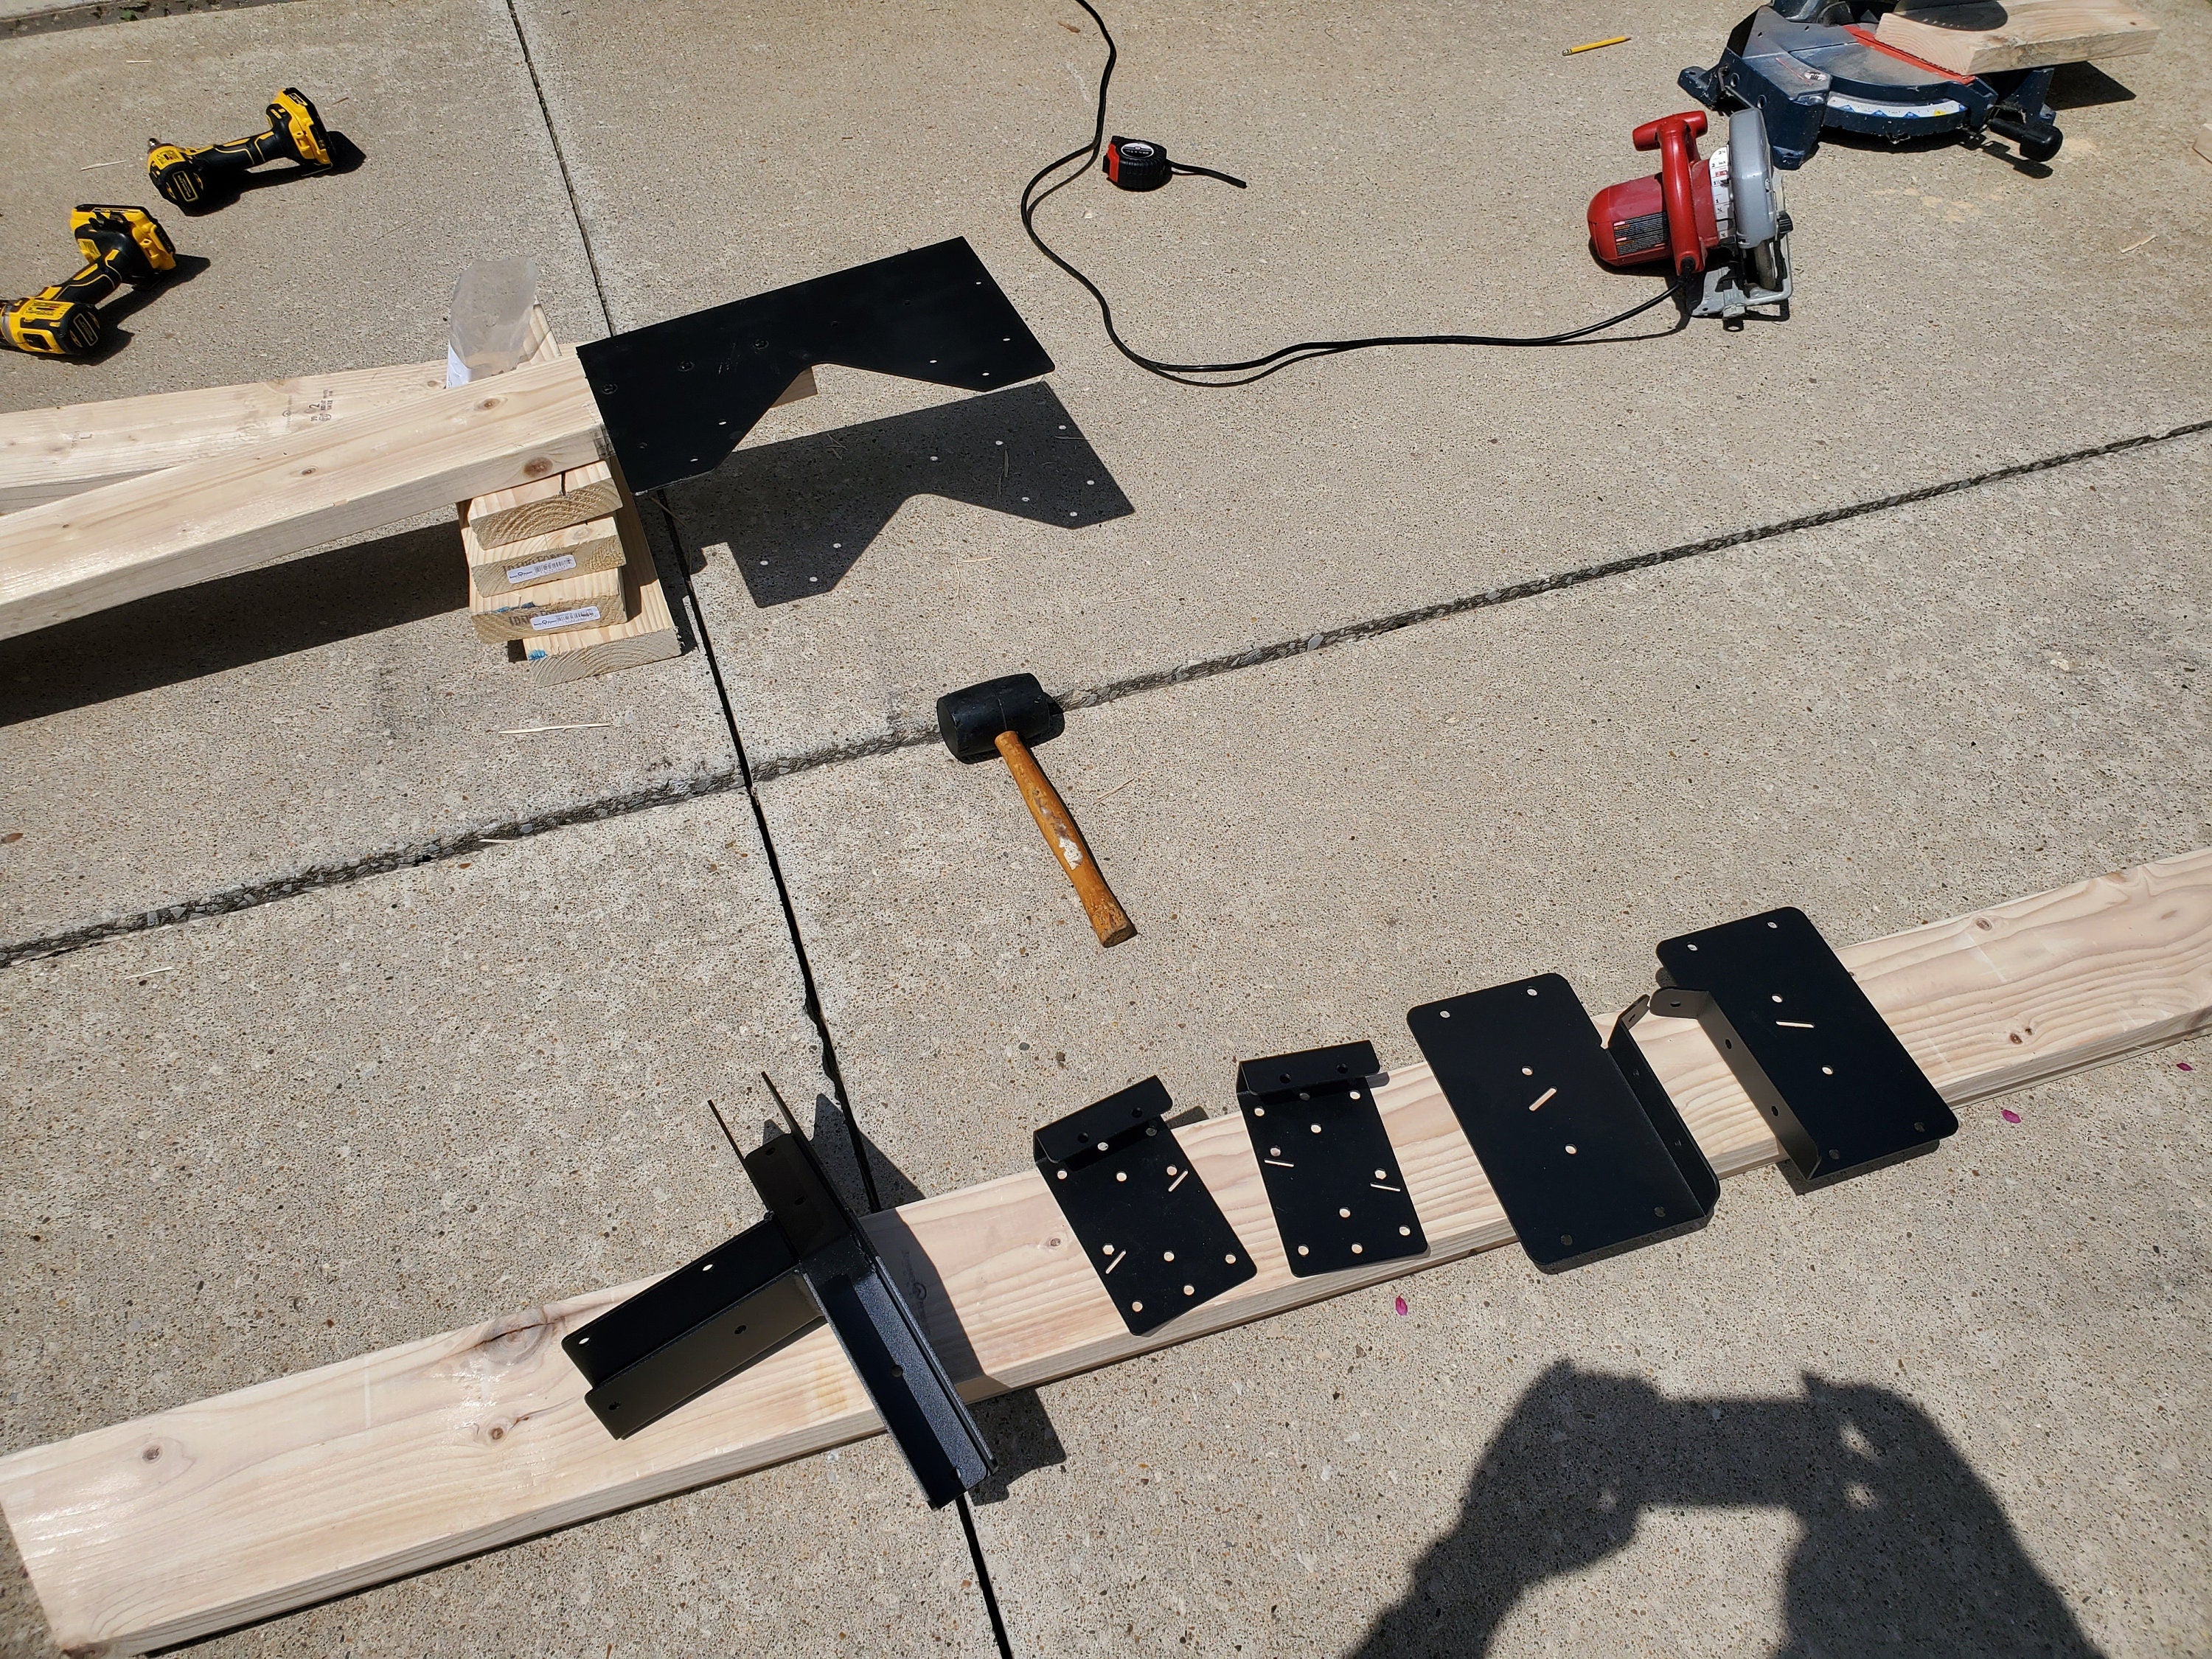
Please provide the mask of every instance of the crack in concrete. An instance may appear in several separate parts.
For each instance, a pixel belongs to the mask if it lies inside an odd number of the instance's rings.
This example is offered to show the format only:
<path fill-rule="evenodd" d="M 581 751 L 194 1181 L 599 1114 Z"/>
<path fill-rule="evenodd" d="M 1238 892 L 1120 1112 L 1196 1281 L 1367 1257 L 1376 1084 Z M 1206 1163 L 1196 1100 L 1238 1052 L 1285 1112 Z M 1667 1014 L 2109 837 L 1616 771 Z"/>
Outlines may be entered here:
<path fill-rule="evenodd" d="M 747 767 L 741 740 L 731 769 L 672 780 L 554 811 L 453 832 L 343 863 L 331 863 L 0 947 L 0 969 L 64 953 L 128 934 L 247 908 L 419 865 L 467 855 L 501 840 L 516 839 L 727 792 L 860 759 L 936 742 L 935 726 L 909 720 L 866 737 L 846 739 Z M 1516 582 L 1285 640 L 1054 693 L 1070 708 L 1097 707 L 1131 696 L 1379 636 L 1413 626 L 1939 498 L 1970 489 L 2211 432 L 2211 418 L 1739 531 Z M 702 630 L 700 636 L 720 689 L 720 666 Z"/>
<path fill-rule="evenodd" d="M 0 20 L 0 37 L 15 38 L 118 22 L 127 22 L 204 13 L 234 10 L 280 3 L 285 0 L 82 0 L 81 3 L 65 4 Z"/>
<path fill-rule="evenodd" d="M 329 890 L 384 873 L 480 853 L 496 844 L 710 796 L 743 787 L 741 775 L 734 766 L 726 771 L 693 775 L 526 817 L 507 819 L 384 850 L 356 860 L 307 866 L 291 872 L 0 947 L 0 968 L 59 955 L 128 934 L 245 909 L 312 891 Z"/>

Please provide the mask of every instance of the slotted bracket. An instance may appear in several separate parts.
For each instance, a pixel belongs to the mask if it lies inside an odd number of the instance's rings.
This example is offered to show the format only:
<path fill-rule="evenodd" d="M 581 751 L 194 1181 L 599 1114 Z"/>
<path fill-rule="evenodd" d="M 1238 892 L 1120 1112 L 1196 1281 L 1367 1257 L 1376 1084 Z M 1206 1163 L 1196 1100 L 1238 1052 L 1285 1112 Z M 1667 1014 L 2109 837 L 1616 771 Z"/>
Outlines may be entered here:
<path fill-rule="evenodd" d="M 1237 1081 L 1239 1102 L 1291 1270 L 1300 1278 L 1424 1254 L 1427 1243 L 1395 1152 L 1373 1099 L 1371 1084 L 1382 1069 L 1372 1045 L 1361 1042 L 1240 1062 Z"/>
<path fill-rule="evenodd" d="M 563 1349 L 592 1385 L 586 1402 L 615 1437 L 626 1439 L 827 1320 L 933 1508 L 941 1506 L 986 1478 L 994 1461 L 926 1335 L 795 1123 L 744 1157 L 744 1165 L 770 1212 L 769 1218 L 563 1339 Z"/>
<path fill-rule="evenodd" d="M 1075 1236 L 1132 1334 L 1144 1334 L 1256 1274 L 1241 1241 L 1190 1164 L 1173 1130 L 1163 1121 L 1173 1103 L 1157 1075 L 1040 1128 L 1032 1136 L 1035 1161 Z"/>
<path fill-rule="evenodd" d="M 1649 1011 L 1663 1016 L 1698 1018 L 1781 1142 L 1798 1184 L 1811 1189 L 1933 1150 L 1959 1127 L 1955 1115 L 1808 916 L 1792 906 L 1662 941 L 1658 946 L 1661 988 L 1648 1000 Z"/>
<path fill-rule="evenodd" d="M 627 483 L 637 494 L 714 470 L 803 371 L 825 362 L 977 392 L 994 391 L 1051 371 L 1052 361 L 964 239 L 954 239 L 611 337 L 579 348 L 577 353 Z"/>
<path fill-rule="evenodd" d="M 1553 973 L 1414 1008 L 1407 1023 L 1528 1255 L 1541 1270 L 1556 1273 L 1703 1227 L 1717 1201 L 1718 1181 L 1624 1025 L 1616 1025 L 1611 1051 L 1601 1046 L 1592 1021 L 1567 980 Z"/>

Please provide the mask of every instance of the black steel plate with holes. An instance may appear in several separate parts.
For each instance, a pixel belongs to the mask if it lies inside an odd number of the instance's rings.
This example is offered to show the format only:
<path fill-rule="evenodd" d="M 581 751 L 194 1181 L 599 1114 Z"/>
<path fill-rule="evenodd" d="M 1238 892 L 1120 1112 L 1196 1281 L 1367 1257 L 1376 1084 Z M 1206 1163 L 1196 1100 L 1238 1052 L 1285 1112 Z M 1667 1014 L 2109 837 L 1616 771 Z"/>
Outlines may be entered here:
<path fill-rule="evenodd" d="M 1036 1161 L 1075 1237 L 1133 1334 L 1146 1334 L 1255 1275 L 1245 1247 L 1190 1165 L 1173 1131 L 1162 1121 L 1173 1106 L 1164 1086 L 1154 1076 L 1036 1131 L 1033 1139 Z"/>
<path fill-rule="evenodd" d="M 1802 1184 L 1823 1186 L 1929 1150 L 1958 1128 L 1956 1117 L 1808 917 L 1795 908 L 1783 908 L 1660 943 L 1662 989 L 1652 999 L 1652 1012 L 1702 1018 L 1750 1096 L 1767 1116 Z"/>
<path fill-rule="evenodd" d="M 823 1316 L 793 1270 L 799 1264 L 781 1229 L 770 1218 L 735 1237 L 562 1339 L 564 1350 L 591 1385 L 586 1403 L 615 1438 L 627 1438 L 820 1323 Z"/>
<path fill-rule="evenodd" d="M 1426 1239 L 1370 1086 L 1381 1066 L 1371 1044 L 1358 1042 L 1241 1062 L 1236 1079 L 1239 1102 L 1291 1270 L 1301 1278 L 1424 1254 Z"/>
<path fill-rule="evenodd" d="M 821 1167 L 810 1144 L 795 1132 L 770 1138 L 742 1161 L 798 1260 L 799 1271 L 932 1506 L 941 1507 L 985 1479 L 995 1461 L 915 1316 Z"/>
<path fill-rule="evenodd" d="M 1633 1018 L 1626 1015 L 1617 1019 L 1607 1047 L 1607 1053 L 1641 1105 L 1649 1121 L 1668 1149 L 1685 1182 L 1708 1217 L 1717 1206 L 1721 1188 L 1718 1177 L 1631 1032 Z M 1644 1010 L 1640 1005 L 1632 1013 L 1638 1017 Z"/>
<path fill-rule="evenodd" d="M 769 1218 L 563 1339 L 563 1349 L 592 1385 L 586 1402 L 615 1438 L 627 1438 L 827 1320 L 932 1506 L 942 1506 L 986 1478 L 993 1465 L 992 1455 L 919 1324 L 795 1126 L 744 1158 L 744 1167 L 772 1212 Z"/>
<path fill-rule="evenodd" d="M 580 345 L 577 353 L 627 483 L 636 494 L 714 470 L 802 372 L 825 362 L 977 392 L 994 391 L 1048 373 L 1054 363 L 964 239 L 955 239 Z"/>
<path fill-rule="evenodd" d="M 1544 975 L 1415 1008 L 1407 1016 L 1411 1030 L 1528 1254 L 1543 1271 L 1558 1272 L 1702 1227 L 1712 1211 L 1687 1181 L 1627 1079 L 1598 1042 L 1595 1027 L 1569 982 L 1559 975 Z"/>

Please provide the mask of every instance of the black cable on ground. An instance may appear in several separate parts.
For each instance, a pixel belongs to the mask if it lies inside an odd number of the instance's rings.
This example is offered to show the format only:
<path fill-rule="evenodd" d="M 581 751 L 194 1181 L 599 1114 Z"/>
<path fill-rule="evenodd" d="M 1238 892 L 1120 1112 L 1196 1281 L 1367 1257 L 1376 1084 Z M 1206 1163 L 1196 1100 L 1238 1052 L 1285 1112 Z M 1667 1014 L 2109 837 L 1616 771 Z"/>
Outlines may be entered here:
<path fill-rule="evenodd" d="M 1107 296 L 1091 279 L 1045 242 L 1035 226 L 1035 212 L 1053 195 L 1086 173 L 1105 144 L 1108 92 L 1119 52 L 1102 15 L 1088 0 L 1074 0 L 1097 27 L 1108 52 L 1099 81 L 1093 137 L 1089 143 L 1046 165 L 1023 188 L 1019 216 L 1031 240 L 1045 256 L 1085 289 L 1097 302 L 1109 341 L 1129 361 L 1154 375 L 1188 386 L 1240 386 L 1311 359 L 1388 346 L 1468 346 L 1516 348 L 1621 343 L 1591 338 L 1685 292 L 1688 278 L 1680 278 L 1644 301 L 1604 320 L 1554 334 L 1528 337 L 1447 334 L 1382 336 L 1301 342 L 1246 361 L 1215 362 L 1178 362 L 1152 358 L 1129 345 L 1119 331 Z M 1039 186 L 1055 172 L 1076 161 L 1083 164 L 1040 192 Z M 1243 188 L 1243 182 L 1211 170 L 1179 166 L 1176 171 L 1205 173 Z M 1686 311 L 1666 333 L 1678 331 L 1689 321 Z M 1241 376 L 1229 380 L 1196 377 L 1225 374 Z"/>

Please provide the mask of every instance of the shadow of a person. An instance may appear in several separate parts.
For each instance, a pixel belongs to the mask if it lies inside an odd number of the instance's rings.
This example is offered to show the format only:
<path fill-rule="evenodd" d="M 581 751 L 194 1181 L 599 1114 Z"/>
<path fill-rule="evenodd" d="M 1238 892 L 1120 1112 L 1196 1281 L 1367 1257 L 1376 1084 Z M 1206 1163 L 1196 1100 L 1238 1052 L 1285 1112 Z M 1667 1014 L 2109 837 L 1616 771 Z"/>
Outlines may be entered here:
<path fill-rule="evenodd" d="M 1647 1508 L 1697 1506 L 1782 1508 L 1798 1518 L 1802 1533 L 1786 1573 L 1783 1659 L 1855 1659 L 1866 1655 L 2094 1655 L 2096 1651 L 2056 1590 L 2031 1562 L 1996 1498 L 1924 1412 L 1896 1392 L 1807 1376 L 1802 1399 L 1672 1400 L 1638 1378 L 1581 1371 L 1564 1362 L 1545 1373 L 1520 1400 L 1474 1469 L 1457 1528 L 1425 1553 L 1406 1596 L 1376 1619 L 1356 1651 L 1364 1659 L 1487 1654 L 1519 1600 L 1547 1579 L 1583 1570 L 1628 1546 Z"/>

